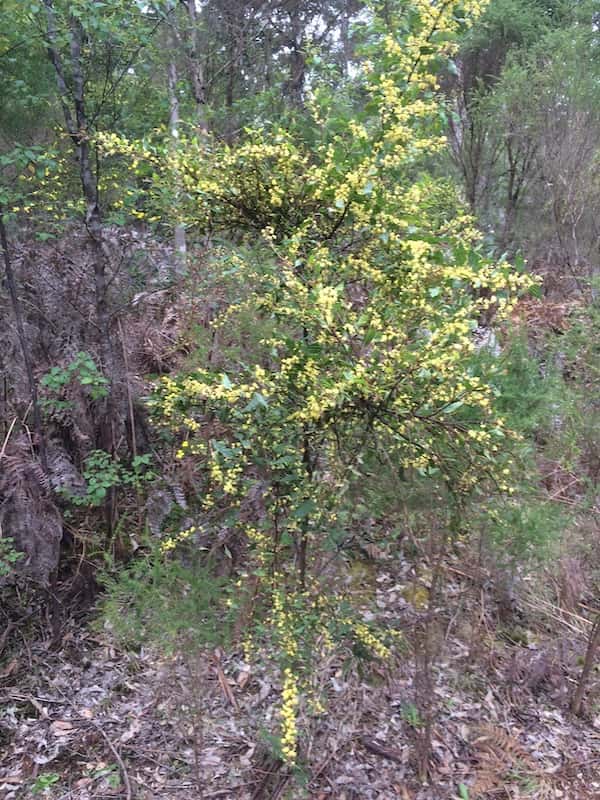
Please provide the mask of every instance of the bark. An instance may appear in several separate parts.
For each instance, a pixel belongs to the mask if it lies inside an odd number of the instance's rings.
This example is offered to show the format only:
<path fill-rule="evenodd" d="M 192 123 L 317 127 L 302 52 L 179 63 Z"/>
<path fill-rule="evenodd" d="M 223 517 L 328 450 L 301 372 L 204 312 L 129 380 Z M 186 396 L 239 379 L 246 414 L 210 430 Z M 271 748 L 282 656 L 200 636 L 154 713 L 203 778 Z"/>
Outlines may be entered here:
<path fill-rule="evenodd" d="M 174 59 L 175 47 L 174 37 L 170 36 L 168 40 L 168 45 L 172 56 L 167 69 L 167 77 L 170 114 L 169 123 L 171 138 L 174 147 L 176 145 L 179 135 L 180 112 L 179 107 L 179 101 L 177 93 L 177 83 L 178 79 L 177 66 Z M 174 241 L 176 256 L 176 273 L 180 274 L 184 272 L 186 263 L 187 247 L 185 227 L 178 222 L 175 226 L 174 237 Z"/>
<path fill-rule="evenodd" d="M 37 386 L 30 353 L 24 328 L 22 310 L 10 256 L 3 209 L 0 204 L 0 246 L 2 250 L 6 279 L 17 329 L 17 333 L 28 382 L 33 418 L 33 423 L 36 441 L 35 446 L 44 472 L 48 475 L 48 466 L 44 433 L 42 423 Z"/>
<path fill-rule="evenodd" d="M 342 13 L 342 17 L 340 23 L 340 36 L 342 47 L 342 67 L 343 75 L 347 78 L 349 75 L 349 68 L 351 57 L 350 28 L 350 9 L 346 8 Z"/>
<path fill-rule="evenodd" d="M 106 368 L 112 365 L 110 341 L 110 318 L 107 306 L 107 290 L 106 267 L 108 257 L 103 238 L 103 229 L 98 197 L 97 181 L 92 166 L 88 126 L 85 105 L 85 85 L 83 73 L 81 52 L 83 32 L 80 23 L 73 18 L 70 22 L 70 53 L 72 80 L 71 91 L 67 84 L 63 62 L 57 44 L 53 0 L 44 0 L 47 14 L 47 42 L 49 58 L 54 67 L 65 124 L 75 150 L 83 196 L 86 203 L 85 223 L 91 240 L 94 253 L 94 270 L 95 300 L 97 323 L 100 333 L 103 358 Z"/>
<path fill-rule="evenodd" d="M 505 149 L 508 168 L 506 192 L 504 208 L 504 218 L 502 231 L 499 241 L 499 252 L 504 252 L 508 250 L 512 239 L 513 230 L 519 208 L 527 182 L 531 176 L 536 154 L 536 146 L 528 141 L 519 143 L 511 130 L 505 138 Z"/>
<path fill-rule="evenodd" d="M 77 20 L 72 20 L 70 42 L 71 68 L 73 79 L 73 102 L 77 127 L 73 139 L 75 146 L 83 195 L 87 205 L 85 221 L 94 253 L 94 274 L 96 319 L 100 335 L 100 349 L 104 366 L 107 371 L 111 386 L 114 381 L 114 363 L 110 327 L 110 317 L 107 300 L 107 280 L 106 269 L 109 259 L 104 242 L 102 221 L 98 198 L 97 180 L 92 169 L 88 126 L 85 107 L 85 88 L 81 58 L 82 28 Z M 108 452 L 112 451 L 114 445 L 110 420 L 109 401 L 106 405 L 100 428 L 100 447 Z"/>
<path fill-rule="evenodd" d="M 236 47 L 232 34 L 230 39 L 228 53 L 229 60 L 228 61 L 227 79 L 226 88 L 226 106 L 230 111 L 232 107 L 234 98 L 235 73 L 236 59 Z M 231 124 L 231 110 L 228 117 Z"/>
<path fill-rule="evenodd" d="M 272 70 L 273 62 L 273 46 L 272 35 L 270 31 L 265 32 L 263 47 L 265 64 L 264 69 L 264 89 L 270 89 L 273 82 Z"/>
<path fill-rule="evenodd" d="M 301 109 L 304 105 L 304 91 L 306 71 L 306 57 L 304 37 L 300 4 L 296 3 L 290 14 L 291 30 L 291 38 L 290 45 L 291 49 L 290 64 L 290 74 L 288 84 L 290 99 L 291 103 L 297 108 Z"/>
<path fill-rule="evenodd" d="M 82 60 L 82 43 L 84 32 L 78 20 L 71 18 L 69 22 L 69 46 L 71 86 L 67 83 L 63 60 L 58 47 L 53 0 L 43 0 L 46 8 L 48 54 L 55 71 L 58 90 L 66 127 L 76 154 L 82 192 L 86 205 L 85 223 L 89 236 L 93 254 L 94 288 L 96 322 L 99 335 L 99 350 L 103 368 L 109 383 L 110 389 L 99 410 L 97 429 L 97 447 L 111 454 L 116 449 L 114 422 L 118 417 L 115 406 L 115 382 L 116 368 L 111 336 L 108 297 L 107 266 L 110 262 L 110 254 L 105 240 L 99 203 L 97 177 L 93 171 L 85 96 L 85 83 Z M 104 507 L 105 519 L 109 536 L 114 528 L 116 509 L 116 495 L 113 489 L 108 494 Z"/>
<path fill-rule="evenodd" d="M 600 646 L 600 614 L 595 621 L 589 636 L 588 645 L 581 675 L 571 702 L 571 711 L 578 716 L 581 712 L 585 689 L 591 672 L 595 664 L 598 650 Z"/>
<path fill-rule="evenodd" d="M 206 103 L 207 103 L 205 78 L 203 65 L 201 59 L 201 49 L 199 37 L 199 30 L 195 0 L 185 0 L 185 5 L 188 15 L 190 27 L 190 44 L 188 56 L 188 66 L 195 104 L 196 122 L 198 132 L 200 136 L 205 137 L 208 133 L 208 127 L 206 117 Z"/>

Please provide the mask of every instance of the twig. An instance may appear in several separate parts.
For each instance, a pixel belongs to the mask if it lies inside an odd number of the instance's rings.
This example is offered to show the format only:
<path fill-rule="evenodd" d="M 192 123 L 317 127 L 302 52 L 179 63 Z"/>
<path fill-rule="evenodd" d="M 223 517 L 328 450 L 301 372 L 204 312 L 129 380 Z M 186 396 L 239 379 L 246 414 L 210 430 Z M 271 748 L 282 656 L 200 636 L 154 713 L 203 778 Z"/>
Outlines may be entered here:
<path fill-rule="evenodd" d="M 12 631 L 16 626 L 12 621 L 9 621 L 3 633 L 0 637 L 0 656 L 4 649 L 9 636 Z"/>
<path fill-rule="evenodd" d="M 456 568 L 449 565 L 445 565 L 444 568 L 445 570 L 456 574 L 467 579 L 473 581 L 475 577 L 466 573 Z"/>
<path fill-rule="evenodd" d="M 130 374 L 127 351 L 125 343 L 125 339 L 122 326 L 121 319 L 117 319 L 124 361 L 126 378 L 126 385 L 128 409 L 130 419 L 131 433 L 131 439 L 132 453 L 134 457 L 137 457 L 137 448 L 135 424 L 135 419 L 131 389 L 129 378 Z"/>
<path fill-rule="evenodd" d="M 586 625 L 593 625 L 592 621 L 576 613 L 560 607 L 560 606 L 538 597 L 535 601 L 544 605 L 553 611 L 561 614 L 565 614 L 580 622 L 584 623 Z M 597 615 L 598 611 L 589 607 L 588 610 Z"/>
<path fill-rule="evenodd" d="M 0 700 L 6 702 L 9 700 L 13 700 L 25 702 L 31 702 L 36 701 L 38 703 L 44 703 L 58 705 L 62 705 L 63 701 L 38 696 L 34 697 L 30 695 L 25 695 L 14 693 L 9 693 L 4 695 L 0 695 Z"/>
<path fill-rule="evenodd" d="M 600 615 L 598 615 L 595 620 L 589 636 L 587 649 L 583 666 L 577 686 L 571 702 L 571 710 L 576 715 L 580 715 L 586 686 L 590 674 L 595 664 L 597 652 L 600 645 Z"/>
<path fill-rule="evenodd" d="M 567 489 L 581 480 L 579 476 L 576 476 L 569 481 L 569 482 L 564 485 L 560 486 L 559 489 L 552 493 L 548 498 L 550 501 L 555 500 L 560 498 L 560 495 L 564 493 Z M 568 499 L 567 497 L 563 499 Z"/>
<path fill-rule="evenodd" d="M 15 416 L 9 428 L 4 440 L 2 447 L 0 451 L 0 462 L 5 454 L 6 448 L 11 435 L 18 418 L 19 417 Z"/>
<path fill-rule="evenodd" d="M 133 800 L 133 796 L 131 784 L 127 769 L 123 760 L 116 748 L 100 725 L 93 720 L 86 720 L 89 722 L 95 727 L 102 736 L 115 758 L 121 771 L 126 793 L 126 800 Z"/>
<path fill-rule="evenodd" d="M 40 701 L 47 702 L 41 698 L 37 698 L 30 695 L 23 695 L 9 694 L 7 699 L 13 699 L 22 702 L 26 702 L 33 706 L 38 712 L 42 719 L 48 719 L 49 715 L 46 709 L 42 706 Z M 53 702 L 58 704 L 58 700 Z"/>
<path fill-rule="evenodd" d="M 361 736 L 360 739 L 361 744 L 370 752 L 381 757 L 400 763 L 403 763 L 403 756 L 402 752 L 385 746 L 383 746 L 365 736 Z"/>
<path fill-rule="evenodd" d="M 585 604 L 582 602 L 578 602 L 578 606 L 596 615 L 600 613 L 600 611 L 597 607 L 595 608 Z"/>
<path fill-rule="evenodd" d="M 583 622 L 584 625 L 590 625 L 593 623 L 588 619 L 565 608 L 561 608 L 560 606 L 550 602 L 549 600 L 545 600 L 541 597 L 537 597 L 536 601 L 551 609 L 561 614 L 565 614 L 570 617 L 572 617 L 579 622 Z M 589 611 L 595 611 L 591 607 Z"/>
<path fill-rule="evenodd" d="M 549 617 L 562 624 L 574 633 L 578 635 L 584 635 L 585 631 L 575 626 L 553 613 L 542 605 L 538 603 L 534 603 L 523 598 L 524 603 L 534 610 L 546 615 Z"/>
<path fill-rule="evenodd" d="M 239 711 L 239 705 L 230 685 L 224 673 L 220 663 L 220 659 L 219 655 L 215 654 L 214 659 L 214 669 L 225 698 L 227 699 L 236 711 Z"/>

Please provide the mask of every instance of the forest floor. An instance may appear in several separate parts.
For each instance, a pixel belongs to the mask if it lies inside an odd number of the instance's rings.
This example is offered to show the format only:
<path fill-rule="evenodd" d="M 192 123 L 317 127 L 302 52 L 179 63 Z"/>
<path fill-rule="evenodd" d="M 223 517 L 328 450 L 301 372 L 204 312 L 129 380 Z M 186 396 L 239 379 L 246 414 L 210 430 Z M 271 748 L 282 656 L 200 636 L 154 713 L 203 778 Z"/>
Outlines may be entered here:
<path fill-rule="evenodd" d="M 586 640 L 572 618 L 562 617 L 523 595 L 522 612 L 508 625 L 491 624 L 491 597 L 478 580 L 449 566 L 448 583 L 453 609 L 438 627 L 443 647 L 432 675 L 431 706 L 435 711 L 427 782 L 418 779 L 417 762 L 427 727 L 418 712 L 414 684 L 415 658 L 410 648 L 391 665 L 340 659 L 319 664 L 316 681 L 327 711 L 303 719 L 309 732 L 301 742 L 302 767 L 292 772 L 274 757 L 266 730 L 276 731 L 280 686 L 267 658 L 249 666 L 236 654 L 160 656 L 151 651 L 124 652 L 111 643 L 111 636 L 74 619 L 64 624 L 59 637 L 29 637 L 16 627 L 4 642 L 5 659 L 0 664 L 0 796 L 5 800 L 96 800 L 112 798 L 131 800 L 246 800 L 304 798 L 315 800 L 450 800 L 456 798 L 501 800 L 512 798 L 583 800 L 600 797 L 600 712 L 592 699 L 598 696 L 597 677 L 588 692 L 586 717 L 576 719 L 568 710 L 569 697 L 579 674 Z M 400 620 L 409 637 L 418 619 L 418 591 L 406 592 L 407 566 L 382 565 L 373 588 L 379 617 Z"/>

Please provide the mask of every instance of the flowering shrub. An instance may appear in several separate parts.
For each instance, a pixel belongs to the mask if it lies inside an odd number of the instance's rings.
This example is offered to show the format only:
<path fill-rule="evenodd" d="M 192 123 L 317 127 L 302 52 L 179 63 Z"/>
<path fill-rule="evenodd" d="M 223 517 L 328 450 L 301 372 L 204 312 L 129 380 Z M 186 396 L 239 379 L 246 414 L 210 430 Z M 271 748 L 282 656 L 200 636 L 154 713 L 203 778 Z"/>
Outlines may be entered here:
<path fill-rule="evenodd" d="M 195 471 L 203 486 L 200 499 L 206 530 L 235 529 L 247 555 L 230 603 L 279 654 L 282 672 L 281 755 L 292 765 L 298 758 L 297 717 L 312 652 L 332 647 L 336 639 L 356 639 L 376 657 L 389 657 L 394 638 L 372 629 L 350 608 L 327 566 L 332 540 L 352 522 L 351 491 L 362 479 L 366 453 L 384 451 L 389 464 L 404 475 L 419 474 L 447 486 L 450 496 L 464 498 L 482 486 L 510 493 L 510 432 L 494 407 L 494 393 L 488 380 L 473 369 L 473 330 L 485 312 L 505 316 L 530 281 L 507 264 L 488 261 L 451 185 L 420 175 L 423 159 L 443 148 L 435 72 L 438 62 L 453 51 L 453 35 L 464 22 L 463 13 L 477 14 L 480 2 L 405 2 L 391 28 L 376 20 L 371 27 L 371 46 L 378 59 L 364 61 L 356 90 L 368 94 L 365 110 L 350 119 L 322 117 L 316 89 L 312 104 L 313 124 L 310 135 L 276 130 L 253 130 L 235 146 L 183 138 L 176 149 L 105 137 L 101 143 L 106 155 L 130 155 L 133 164 L 154 171 L 148 195 L 149 215 L 161 213 L 192 232 L 243 235 L 252 255 L 235 257 L 238 276 L 248 293 L 216 322 L 234 337 L 236 316 L 251 311 L 271 328 L 249 360 L 220 373 L 209 367 L 161 379 L 150 402 L 155 420 L 177 439 L 177 457 Z M 163 544 L 167 552 L 179 543 L 172 537 Z"/>

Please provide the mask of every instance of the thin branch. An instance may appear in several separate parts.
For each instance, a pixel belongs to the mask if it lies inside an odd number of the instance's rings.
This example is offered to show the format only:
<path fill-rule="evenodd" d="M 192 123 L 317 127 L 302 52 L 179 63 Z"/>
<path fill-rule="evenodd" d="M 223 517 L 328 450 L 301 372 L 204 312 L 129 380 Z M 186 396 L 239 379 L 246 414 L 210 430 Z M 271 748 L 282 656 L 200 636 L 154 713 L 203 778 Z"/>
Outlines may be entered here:
<path fill-rule="evenodd" d="M 134 795 L 133 794 L 131 783 L 127 769 L 123 760 L 118 751 L 101 726 L 93 720 L 90 720 L 91 723 L 101 735 L 114 756 L 120 769 L 123 779 L 126 795 L 126 800 L 133 800 Z"/>

